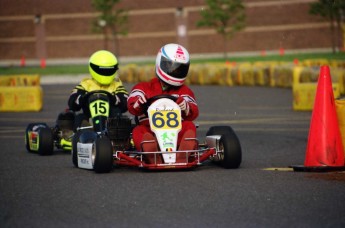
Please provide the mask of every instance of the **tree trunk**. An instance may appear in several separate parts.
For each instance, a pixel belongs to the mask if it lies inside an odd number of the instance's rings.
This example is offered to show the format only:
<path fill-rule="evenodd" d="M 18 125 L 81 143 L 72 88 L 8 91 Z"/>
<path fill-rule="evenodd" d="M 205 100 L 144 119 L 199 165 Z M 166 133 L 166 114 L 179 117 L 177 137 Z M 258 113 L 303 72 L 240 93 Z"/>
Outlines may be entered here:
<path fill-rule="evenodd" d="M 223 36 L 223 43 L 224 41 L 223 45 L 224 51 L 223 49 L 224 54 L 224 58 L 226 62 L 228 57 L 227 52 L 227 38 L 225 34 Z"/>
<path fill-rule="evenodd" d="M 342 41 L 342 34 L 341 21 L 339 20 L 336 21 L 337 25 L 337 29 L 336 27 L 337 33 L 336 32 L 337 38 L 337 46 L 339 51 L 343 50 L 344 46 L 343 48 Z"/>
<path fill-rule="evenodd" d="M 332 13 L 330 9 L 330 25 L 332 40 L 332 49 L 333 55 L 336 51 L 336 46 L 335 48 L 336 44 L 335 29 L 334 22 L 334 18 Z"/>

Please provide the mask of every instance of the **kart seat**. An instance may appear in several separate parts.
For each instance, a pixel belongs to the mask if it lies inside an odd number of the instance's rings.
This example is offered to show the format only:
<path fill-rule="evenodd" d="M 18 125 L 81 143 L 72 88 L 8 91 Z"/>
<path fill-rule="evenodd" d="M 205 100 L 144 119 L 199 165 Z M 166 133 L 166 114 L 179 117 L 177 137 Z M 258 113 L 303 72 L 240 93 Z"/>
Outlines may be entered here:
<path fill-rule="evenodd" d="M 118 116 L 109 118 L 107 122 L 108 136 L 112 141 L 117 149 L 122 149 L 129 148 L 130 144 L 130 137 L 132 129 L 132 125 L 131 120 L 129 117 L 120 115 Z"/>

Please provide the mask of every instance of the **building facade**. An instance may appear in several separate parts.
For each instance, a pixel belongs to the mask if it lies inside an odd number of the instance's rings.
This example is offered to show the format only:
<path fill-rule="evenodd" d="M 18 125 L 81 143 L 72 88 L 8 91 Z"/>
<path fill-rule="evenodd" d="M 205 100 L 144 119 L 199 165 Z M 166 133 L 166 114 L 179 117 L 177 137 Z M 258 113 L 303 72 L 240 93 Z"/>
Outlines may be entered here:
<path fill-rule="evenodd" d="M 0 60 L 19 59 L 24 56 L 28 59 L 63 59 L 86 58 L 96 50 L 107 48 L 122 57 L 154 56 L 163 44 L 173 42 L 182 43 L 192 54 L 201 56 L 211 54 L 223 53 L 223 38 L 212 28 L 200 27 L 196 26 L 197 21 L 201 19 L 200 13 L 206 6 L 204 0 L 124 0 L 115 7 L 128 10 L 128 35 L 117 37 L 117 48 L 115 48 L 115 42 L 111 39 L 106 42 L 102 33 L 96 33 L 92 31 L 92 24 L 98 14 L 93 8 L 90 0 L 0 0 Z M 256 52 L 260 53 L 280 50 L 331 49 L 332 45 L 329 24 L 320 17 L 313 16 L 308 13 L 310 4 L 316 0 L 244 0 L 246 11 L 246 28 L 234 36 L 227 44 L 229 54 Z"/>

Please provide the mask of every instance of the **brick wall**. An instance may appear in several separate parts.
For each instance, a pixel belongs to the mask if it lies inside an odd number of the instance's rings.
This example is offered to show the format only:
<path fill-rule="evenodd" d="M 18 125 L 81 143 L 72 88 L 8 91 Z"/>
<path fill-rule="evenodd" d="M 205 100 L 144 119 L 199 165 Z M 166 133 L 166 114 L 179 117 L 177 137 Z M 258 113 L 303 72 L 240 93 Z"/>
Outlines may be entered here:
<path fill-rule="evenodd" d="M 43 57 L 48 59 L 65 58 L 88 58 L 92 52 L 105 47 L 103 35 L 92 32 L 91 24 L 97 14 L 92 8 L 90 0 L 22 0 L 18 1 L 8 0 L 1 0 L 0 15 L 0 60 L 17 59 L 24 55 L 29 59 L 38 59 Z M 178 20 L 184 21 L 187 28 L 187 36 L 182 42 L 189 50 L 191 54 L 218 53 L 223 53 L 223 39 L 211 28 L 197 28 L 195 24 L 200 18 L 199 10 L 205 5 L 203 0 L 148 0 L 142 1 L 124 0 L 117 6 L 129 10 L 129 20 L 128 35 L 119 37 L 118 56 L 153 56 L 163 44 L 171 42 L 178 42 L 177 29 Z M 244 2 L 246 6 L 247 26 L 245 30 L 237 33 L 233 39 L 228 42 L 228 53 L 238 53 L 248 51 L 259 52 L 263 50 L 272 51 L 282 48 L 288 50 L 322 48 L 331 48 L 329 25 L 319 17 L 308 15 L 309 4 L 315 0 L 248 0 Z M 43 37 L 37 38 L 37 26 L 34 22 L 35 15 L 41 15 L 41 25 L 44 30 L 44 41 L 42 45 L 37 43 Z M 178 7 L 183 7 L 182 20 L 177 18 L 176 13 Z M 113 42 L 109 41 L 106 46 L 112 51 L 116 50 Z M 39 48 L 45 48 L 45 52 L 40 51 Z"/>

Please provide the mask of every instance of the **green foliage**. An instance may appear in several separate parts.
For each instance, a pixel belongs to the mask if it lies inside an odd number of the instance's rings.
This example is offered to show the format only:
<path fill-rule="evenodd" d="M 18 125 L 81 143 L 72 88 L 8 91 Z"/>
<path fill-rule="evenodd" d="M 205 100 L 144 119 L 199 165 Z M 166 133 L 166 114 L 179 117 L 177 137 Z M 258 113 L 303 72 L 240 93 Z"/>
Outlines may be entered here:
<path fill-rule="evenodd" d="M 200 12 L 202 19 L 197 22 L 197 27 L 213 27 L 217 33 L 223 36 L 224 44 L 224 58 L 227 58 L 227 40 L 232 38 L 235 33 L 245 28 L 245 23 L 246 17 L 245 12 L 245 8 L 241 0 L 205 0 L 207 5 L 207 9 L 204 9 Z"/>
<path fill-rule="evenodd" d="M 92 0 L 92 5 L 95 9 L 95 10 L 100 12 L 99 16 L 93 21 L 92 25 L 95 32 L 100 33 L 102 32 L 104 36 L 104 49 L 108 49 L 108 41 L 110 37 L 113 40 L 115 45 L 115 53 L 119 54 L 119 46 L 118 42 L 117 35 L 127 35 L 128 31 L 127 32 L 128 12 L 123 9 L 115 9 L 115 5 L 119 3 L 122 0 Z M 109 36 L 110 33 L 113 36 Z"/>
<path fill-rule="evenodd" d="M 208 7 L 207 9 L 203 9 L 200 13 L 203 19 L 197 22 L 197 26 L 200 27 L 204 26 L 211 27 L 215 28 L 218 33 L 228 38 L 232 38 L 235 33 L 241 30 L 245 27 L 245 21 L 246 17 L 245 12 L 245 8 L 241 0 L 205 0 Z"/>
<path fill-rule="evenodd" d="M 115 5 L 119 3 L 122 0 L 92 0 L 92 5 L 96 10 L 100 12 L 100 15 L 98 16 L 94 22 L 94 28 L 99 31 L 104 27 L 106 28 L 110 28 L 110 29 L 114 35 L 119 34 L 127 35 L 127 27 L 128 15 L 126 10 L 122 9 L 115 9 Z"/>
<path fill-rule="evenodd" d="M 343 18 L 345 14 L 345 1 L 343 0 L 319 0 L 319 1 L 311 3 L 310 5 L 309 14 L 314 15 L 318 15 L 324 18 L 330 22 L 331 33 L 332 39 L 332 44 L 333 52 L 335 52 L 336 42 L 336 37 L 338 37 L 338 46 L 340 47 L 342 46 L 341 41 L 340 35 L 341 33 L 341 20 L 345 20 Z M 336 21 L 337 27 L 334 26 L 333 21 Z"/>
<path fill-rule="evenodd" d="M 345 1 L 343 0 L 319 0 L 319 1 L 311 3 L 309 13 L 313 15 L 319 15 L 329 20 L 333 20 L 334 19 L 338 21 L 342 20 L 341 19 L 341 16 L 344 15 L 345 11 Z"/>

